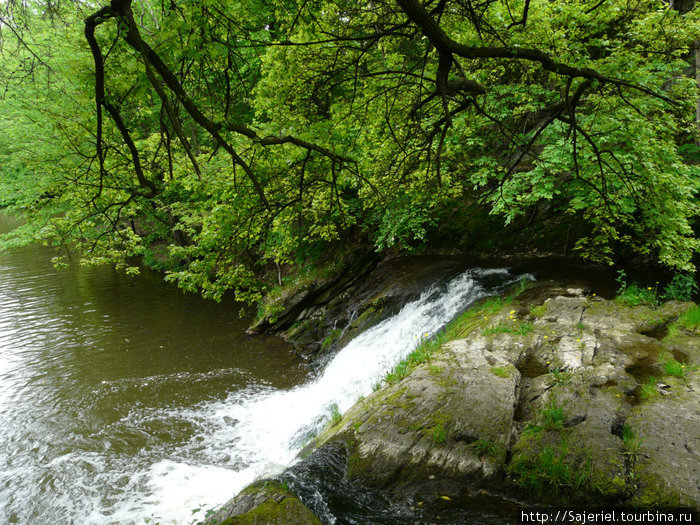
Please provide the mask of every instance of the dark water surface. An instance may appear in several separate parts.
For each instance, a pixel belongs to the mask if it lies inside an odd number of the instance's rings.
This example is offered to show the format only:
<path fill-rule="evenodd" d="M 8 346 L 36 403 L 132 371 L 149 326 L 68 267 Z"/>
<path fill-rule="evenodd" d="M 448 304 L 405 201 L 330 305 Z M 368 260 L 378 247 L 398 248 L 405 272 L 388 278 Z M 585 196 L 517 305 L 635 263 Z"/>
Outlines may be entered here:
<path fill-rule="evenodd" d="M 189 523 L 190 510 L 203 502 L 227 499 L 236 458 L 231 458 L 226 426 L 233 423 L 215 410 L 233 392 L 270 388 L 288 388 L 303 382 L 309 371 L 279 339 L 245 336 L 250 319 L 238 316 L 242 305 L 227 300 L 217 305 L 163 283 L 161 275 L 146 271 L 139 278 L 130 278 L 107 267 L 89 268 L 77 266 L 57 272 L 49 261 L 54 251 L 38 245 L 0 254 L 0 523 L 130 523 L 159 522 Z M 0 215 L 0 232 L 9 231 L 17 222 Z"/>

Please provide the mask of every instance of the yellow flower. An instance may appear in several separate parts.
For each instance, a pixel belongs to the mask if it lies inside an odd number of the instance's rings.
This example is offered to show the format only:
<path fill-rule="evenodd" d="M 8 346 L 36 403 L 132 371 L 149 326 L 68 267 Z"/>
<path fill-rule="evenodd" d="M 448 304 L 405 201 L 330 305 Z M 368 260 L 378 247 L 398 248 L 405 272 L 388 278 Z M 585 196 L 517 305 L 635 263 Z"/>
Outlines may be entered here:
<path fill-rule="evenodd" d="M 549 337 L 546 335 L 545 334 L 544 339 L 547 339 Z"/>
<path fill-rule="evenodd" d="M 515 310 L 511 310 L 510 313 L 510 314 L 514 314 L 515 312 Z"/>
<path fill-rule="evenodd" d="M 648 290 L 652 290 L 652 287 L 648 287 Z"/>
<path fill-rule="evenodd" d="M 489 318 L 486 316 L 484 316 L 484 320 L 487 320 Z"/>
<path fill-rule="evenodd" d="M 582 340 L 580 339 L 575 340 L 578 342 L 579 342 Z"/>
<path fill-rule="evenodd" d="M 592 296 L 595 297 L 596 295 L 596 293 L 593 293 Z"/>
<path fill-rule="evenodd" d="M 424 336 L 428 337 L 429 334 L 427 333 L 425 333 Z"/>

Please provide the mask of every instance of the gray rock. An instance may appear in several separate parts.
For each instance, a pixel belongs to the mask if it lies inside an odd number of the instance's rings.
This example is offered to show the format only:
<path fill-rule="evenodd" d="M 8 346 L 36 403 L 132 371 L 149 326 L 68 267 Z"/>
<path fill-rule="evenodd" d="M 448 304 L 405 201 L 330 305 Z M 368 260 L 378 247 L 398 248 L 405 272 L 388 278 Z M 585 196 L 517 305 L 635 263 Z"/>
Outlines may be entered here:
<path fill-rule="evenodd" d="M 634 468 L 635 475 L 639 486 L 639 492 L 635 497 L 635 503 L 645 506 L 683 506 L 700 507 L 700 400 L 698 394 L 700 390 L 700 377 L 693 373 L 689 378 L 687 385 L 683 382 L 671 381 L 670 394 L 642 404 L 634 408 L 627 422 L 638 434 L 640 448 Z"/>
<path fill-rule="evenodd" d="M 322 443 L 341 438 L 350 444 L 349 474 L 361 479 L 369 485 L 386 487 L 419 483 L 437 477 L 441 479 L 480 480 L 492 478 L 502 469 L 511 429 L 520 374 L 509 361 L 504 350 L 493 351 L 484 337 L 469 341 L 464 340 L 451 342 L 441 354 L 430 362 L 417 368 L 408 379 L 381 389 L 346 415 L 343 424 L 330 435 L 323 438 Z"/>

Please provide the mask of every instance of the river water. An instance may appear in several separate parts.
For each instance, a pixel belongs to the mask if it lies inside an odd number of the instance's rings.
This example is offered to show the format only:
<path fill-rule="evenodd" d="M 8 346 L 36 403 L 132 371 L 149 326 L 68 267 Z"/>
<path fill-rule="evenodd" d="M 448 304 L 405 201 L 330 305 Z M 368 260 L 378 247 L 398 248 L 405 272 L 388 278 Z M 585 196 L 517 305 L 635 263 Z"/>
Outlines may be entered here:
<path fill-rule="evenodd" d="M 325 425 L 335 404 L 342 412 L 371 391 L 374 384 L 423 337 L 431 336 L 455 315 L 480 297 L 497 292 L 518 279 L 504 270 L 468 270 L 444 285 L 426 290 L 421 297 L 390 318 L 357 337 L 315 374 L 278 339 L 244 335 L 251 318 L 240 317 L 241 305 L 231 301 L 208 302 L 162 282 L 162 276 L 146 271 L 138 278 L 130 278 L 107 267 L 54 270 L 50 261 L 52 250 L 35 245 L 0 255 L 0 522 L 67 524 L 193 523 L 207 510 L 219 505 L 257 477 L 275 474 L 292 462 L 309 437 Z M 0 231 L 8 231 L 14 222 L 0 216 Z"/>
<path fill-rule="evenodd" d="M 250 319 L 238 316 L 242 306 L 229 300 L 217 305 L 163 283 L 161 276 L 148 272 L 135 279 L 109 269 L 76 267 L 56 272 L 50 261 L 54 251 L 40 246 L 32 246 L 0 255 L 0 523 L 143 523 L 150 518 L 162 522 L 189 523 L 192 508 L 226 501 L 240 482 L 225 429 L 231 423 L 225 415 L 217 417 L 215 408 L 233 392 L 289 388 L 302 382 L 308 375 L 307 367 L 278 339 L 245 336 Z M 0 218 L 0 232 L 14 226 L 9 218 Z"/>

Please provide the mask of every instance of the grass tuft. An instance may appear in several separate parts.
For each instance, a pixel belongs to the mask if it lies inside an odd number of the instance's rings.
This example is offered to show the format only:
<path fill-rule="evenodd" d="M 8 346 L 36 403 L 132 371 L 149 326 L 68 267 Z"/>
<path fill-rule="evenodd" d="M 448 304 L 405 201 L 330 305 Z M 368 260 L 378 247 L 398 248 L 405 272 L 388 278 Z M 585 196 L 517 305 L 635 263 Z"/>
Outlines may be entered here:
<path fill-rule="evenodd" d="M 541 409 L 540 414 L 542 425 L 545 430 L 559 430 L 563 428 L 563 423 L 565 416 L 565 414 L 562 406 L 556 404 L 556 400 L 553 396 L 548 403 Z"/>
<path fill-rule="evenodd" d="M 498 377 L 504 378 L 508 378 L 511 377 L 511 371 L 510 367 L 491 367 L 490 369 L 491 373 L 492 373 Z"/>
<path fill-rule="evenodd" d="M 503 451 L 503 447 L 501 444 L 492 442 L 492 441 L 484 439 L 479 439 L 471 445 L 476 455 L 482 458 L 488 456 L 496 458 L 500 456 Z"/>
<path fill-rule="evenodd" d="M 696 305 L 683 313 L 679 318 L 675 324 L 689 330 L 696 330 L 700 329 L 700 306 Z"/>
<path fill-rule="evenodd" d="M 651 286 L 643 287 L 636 283 L 627 284 L 627 275 L 623 270 L 619 270 L 617 280 L 619 287 L 615 300 L 619 303 L 628 306 L 637 306 L 645 304 L 654 307 L 658 306 L 658 284 L 652 288 Z"/>
<path fill-rule="evenodd" d="M 533 306 L 530 310 L 530 316 L 537 318 L 543 317 L 546 314 L 547 310 L 547 304 L 543 304 L 538 306 Z"/>
<path fill-rule="evenodd" d="M 335 426 L 339 423 L 340 423 L 342 419 L 342 415 L 337 404 L 334 403 L 331 407 L 331 411 L 330 426 Z"/>
<path fill-rule="evenodd" d="M 635 462 L 641 450 L 641 446 L 643 442 L 629 424 L 625 423 L 622 429 L 623 452 L 633 464 Z"/>
<path fill-rule="evenodd" d="M 433 426 L 430 432 L 431 437 L 435 443 L 442 443 L 446 441 L 447 433 L 445 428 L 442 422 L 438 422 L 435 426 Z"/>
<path fill-rule="evenodd" d="M 555 385 L 559 385 L 564 384 L 570 381 L 573 375 L 571 371 L 562 371 L 558 369 L 554 369 L 549 372 L 550 377 Z"/>
<path fill-rule="evenodd" d="M 657 378 L 652 376 L 647 379 L 646 383 L 641 386 L 640 391 L 639 398 L 642 400 L 648 400 L 656 397 L 660 395 L 656 385 L 657 385 Z"/>

